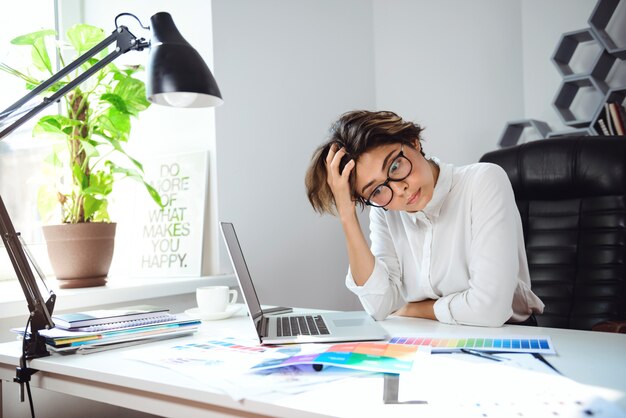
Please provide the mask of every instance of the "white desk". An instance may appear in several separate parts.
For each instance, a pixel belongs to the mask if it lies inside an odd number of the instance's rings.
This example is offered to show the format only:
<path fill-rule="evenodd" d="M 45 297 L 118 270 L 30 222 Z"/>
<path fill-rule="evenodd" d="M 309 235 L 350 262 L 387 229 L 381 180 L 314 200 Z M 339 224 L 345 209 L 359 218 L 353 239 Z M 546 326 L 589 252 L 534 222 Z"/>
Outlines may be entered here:
<path fill-rule="evenodd" d="M 315 392 L 257 400 L 234 401 L 228 396 L 202 387 L 196 381 L 170 370 L 122 358 L 123 348 L 87 355 L 56 355 L 31 361 L 29 366 L 40 371 L 32 377 L 31 386 L 163 416 L 182 417 L 268 416 L 289 417 L 352 416 L 418 416 L 421 405 L 385 405 L 382 401 L 382 377 L 355 378 L 350 388 L 341 382 L 331 383 Z M 497 329 L 446 325 L 434 321 L 393 317 L 381 323 L 392 336 L 443 335 L 550 335 L 559 356 L 548 356 L 548 360 L 566 376 L 582 383 L 614 389 L 623 393 L 619 403 L 626 410 L 626 335 L 545 328 L 508 326 Z M 179 344 L 184 341 L 196 339 L 203 340 L 216 336 L 251 337 L 254 332 L 249 320 L 241 314 L 228 320 L 205 323 L 199 333 L 192 337 L 154 343 L 137 347 Z M 13 342 L 0 344 L 0 378 L 3 384 L 11 384 L 20 355 L 20 343 Z M 18 402 L 14 399 L 0 399 L 0 406 L 4 402 Z"/>

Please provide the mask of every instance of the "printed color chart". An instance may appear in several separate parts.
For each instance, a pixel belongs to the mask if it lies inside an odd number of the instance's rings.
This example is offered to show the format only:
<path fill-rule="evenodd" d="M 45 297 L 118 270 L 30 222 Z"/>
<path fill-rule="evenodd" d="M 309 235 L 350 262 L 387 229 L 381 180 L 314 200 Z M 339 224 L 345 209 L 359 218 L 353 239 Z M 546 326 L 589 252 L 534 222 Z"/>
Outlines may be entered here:
<path fill-rule="evenodd" d="M 345 343 L 332 345 L 323 352 L 297 355 L 282 359 L 275 359 L 262 362 L 252 368 L 257 370 L 274 368 L 302 364 L 317 364 L 349 368 L 376 372 L 397 373 L 411 371 L 415 354 L 418 350 L 418 346 L 398 344 L 361 342 L 363 343 Z"/>
<path fill-rule="evenodd" d="M 390 343 L 416 346 L 430 346 L 433 352 L 448 352 L 463 349 L 470 349 L 494 352 L 514 352 L 525 353 L 556 354 L 549 336 L 528 336 L 498 337 L 452 337 L 448 338 L 442 337 L 432 337 L 424 336 L 422 337 L 395 337 L 390 340 Z"/>

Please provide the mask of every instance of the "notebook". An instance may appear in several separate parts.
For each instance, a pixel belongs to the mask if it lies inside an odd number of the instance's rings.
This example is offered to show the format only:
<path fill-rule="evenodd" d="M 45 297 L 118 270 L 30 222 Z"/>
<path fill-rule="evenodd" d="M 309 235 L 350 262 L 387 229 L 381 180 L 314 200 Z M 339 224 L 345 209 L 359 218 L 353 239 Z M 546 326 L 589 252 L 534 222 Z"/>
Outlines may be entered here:
<path fill-rule="evenodd" d="M 261 344 L 276 344 L 326 342 L 381 340 L 389 338 L 386 331 L 364 311 L 344 312 L 315 312 L 302 315 L 288 314 L 264 315 L 233 224 L 225 222 L 220 222 L 221 229 L 234 270 L 242 292 L 244 301 L 250 317 L 253 322 Z"/>
<path fill-rule="evenodd" d="M 168 309 L 150 305 L 137 305 L 111 309 L 95 310 L 71 313 L 57 314 L 53 315 L 52 318 L 57 328 L 69 330 L 92 331 L 97 331 L 105 329 L 126 327 L 153 323 L 164 322 L 172 320 L 172 316 L 168 314 Z"/>

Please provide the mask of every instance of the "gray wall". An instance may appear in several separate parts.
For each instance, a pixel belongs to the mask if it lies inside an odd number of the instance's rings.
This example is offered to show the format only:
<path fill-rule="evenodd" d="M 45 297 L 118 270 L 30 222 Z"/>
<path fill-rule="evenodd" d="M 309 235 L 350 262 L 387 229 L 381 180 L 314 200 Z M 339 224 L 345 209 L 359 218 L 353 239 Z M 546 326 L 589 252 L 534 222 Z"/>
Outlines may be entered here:
<path fill-rule="evenodd" d="M 522 19 L 524 91 L 524 113 L 516 115 L 516 119 L 531 118 L 546 121 L 556 132 L 568 129 L 562 123 L 552 105 L 561 81 L 561 76 L 556 68 L 550 60 L 563 33 L 569 32 L 589 27 L 587 21 L 592 12 L 596 2 L 591 0 L 522 0 Z"/>
<path fill-rule="evenodd" d="M 476 162 L 485 151 L 493 149 L 505 121 L 523 113 L 523 102 L 520 5 L 519 1 L 475 0 L 471 1 L 449 0 L 442 1 L 376 0 L 374 6 L 377 108 L 394 111 L 425 126 L 425 152 L 450 163 L 461 164 Z"/>
<path fill-rule="evenodd" d="M 372 11 L 370 3 L 359 0 L 285 1 L 249 1 L 213 0 L 214 54 L 217 78 L 226 103 L 216 111 L 219 214 L 221 219 L 234 222 L 262 303 L 339 308 L 359 308 L 358 301 L 345 289 L 346 255 L 341 232 L 335 219 L 314 214 L 306 199 L 303 183 L 304 173 L 313 150 L 323 139 L 332 120 L 347 109 L 375 107 Z M 227 256 L 222 252 L 223 271 L 231 269 Z"/>
<path fill-rule="evenodd" d="M 304 194 L 303 177 L 312 152 L 324 139 L 330 122 L 343 112 L 354 108 L 389 109 L 426 126 L 426 152 L 454 164 L 470 164 L 495 147 L 507 121 L 529 117 L 558 120 L 550 105 L 561 79 L 549 60 L 561 32 L 584 28 L 595 2 L 590 0 L 471 0 L 395 0 L 295 1 L 213 0 L 214 57 L 217 76 L 226 104 L 216 110 L 219 218 L 235 222 L 262 302 L 346 309 L 361 307 L 343 285 L 348 260 L 338 220 L 315 215 Z M 232 271 L 222 246 L 221 271 Z"/>

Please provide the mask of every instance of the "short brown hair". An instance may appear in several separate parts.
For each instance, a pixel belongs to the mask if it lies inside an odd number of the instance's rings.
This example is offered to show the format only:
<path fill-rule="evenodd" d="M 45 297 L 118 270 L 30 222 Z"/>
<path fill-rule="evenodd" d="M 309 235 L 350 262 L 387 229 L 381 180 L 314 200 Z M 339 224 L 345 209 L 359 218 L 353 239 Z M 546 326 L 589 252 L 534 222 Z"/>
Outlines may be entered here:
<path fill-rule="evenodd" d="M 305 177 L 305 183 L 308 198 L 315 211 L 321 214 L 327 213 L 336 214 L 336 209 L 333 194 L 327 182 L 327 177 L 325 160 L 332 145 L 337 144 L 345 149 L 346 153 L 340 164 L 340 171 L 352 159 L 356 161 L 361 154 L 378 146 L 396 143 L 402 143 L 413 147 L 416 140 L 422 141 L 421 134 L 423 128 L 412 122 L 403 120 L 399 115 L 389 111 L 375 111 L 357 110 L 345 113 L 331 126 L 329 139 L 315 150 Z M 355 180 L 355 170 L 350 177 L 352 198 L 362 206 L 365 204 L 364 200 L 357 192 L 354 186 Z M 421 146 L 419 151 L 424 155 Z"/>

